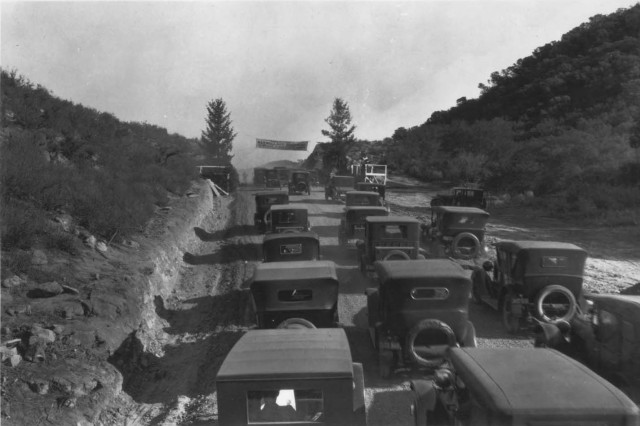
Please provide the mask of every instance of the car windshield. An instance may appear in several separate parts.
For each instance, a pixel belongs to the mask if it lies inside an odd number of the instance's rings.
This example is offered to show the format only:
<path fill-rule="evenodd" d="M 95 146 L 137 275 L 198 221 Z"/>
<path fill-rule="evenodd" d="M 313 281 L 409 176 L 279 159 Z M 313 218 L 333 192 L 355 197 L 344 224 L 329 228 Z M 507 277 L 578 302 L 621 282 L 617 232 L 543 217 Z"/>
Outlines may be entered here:
<path fill-rule="evenodd" d="M 251 390 L 247 392 L 247 419 L 250 424 L 258 423 L 263 424 L 296 422 L 315 423 L 319 423 L 323 422 L 324 404 L 323 392 L 319 389 L 272 389 L 268 390 Z"/>

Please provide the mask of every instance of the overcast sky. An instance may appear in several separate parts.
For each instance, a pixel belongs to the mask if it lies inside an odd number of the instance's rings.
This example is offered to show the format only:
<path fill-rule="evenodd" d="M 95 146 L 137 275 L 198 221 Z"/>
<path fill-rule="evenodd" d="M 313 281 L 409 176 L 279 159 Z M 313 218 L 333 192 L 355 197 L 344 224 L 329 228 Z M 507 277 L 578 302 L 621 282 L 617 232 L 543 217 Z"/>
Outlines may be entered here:
<path fill-rule="evenodd" d="M 562 35 L 597 14 L 607 14 L 636 4 L 631 0 L 536 0 L 468 1 L 445 0 L 401 2 L 338 2 L 316 1 L 274 2 L 1 2 L 1 67 L 14 70 L 61 98 L 116 115 L 120 120 L 152 123 L 188 137 L 199 137 L 205 126 L 206 103 L 218 97 L 226 102 L 237 136 L 234 142 L 235 164 L 242 169 L 280 158 L 295 159 L 306 157 L 316 142 L 326 140 L 321 133 L 336 96 L 349 103 L 357 138 L 373 140 L 391 136 L 396 128 L 420 125 L 435 111 L 449 109 L 459 97 L 476 98 L 479 94 L 478 83 L 485 83 L 493 71 L 500 71 L 532 53 L 535 48 L 559 39 Z M 255 150 L 255 138 L 261 138 L 311 142 L 307 153 Z"/>

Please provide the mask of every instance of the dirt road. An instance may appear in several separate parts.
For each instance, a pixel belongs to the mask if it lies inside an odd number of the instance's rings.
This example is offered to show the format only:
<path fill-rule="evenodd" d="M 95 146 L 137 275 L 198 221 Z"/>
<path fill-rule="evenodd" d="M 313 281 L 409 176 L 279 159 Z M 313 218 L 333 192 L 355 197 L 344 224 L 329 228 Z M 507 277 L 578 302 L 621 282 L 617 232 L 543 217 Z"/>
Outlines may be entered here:
<path fill-rule="evenodd" d="M 131 399 L 123 405 L 123 413 L 128 425 L 164 424 L 217 424 L 217 410 L 215 393 L 215 374 L 228 351 L 244 331 L 255 325 L 247 310 L 247 286 L 256 263 L 261 260 L 262 236 L 253 229 L 254 191 L 245 189 L 238 192 L 231 206 L 231 219 L 227 226 L 211 221 L 194 230 L 202 242 L 197 253 L 186 253 L 181 283 L 171 300 L 157 302 L 157 311 L 166 321 L 165 338 L 158 342 L 164 355 L 147 358 L 146 365 L 138 373 L 125 378 L 125 390 Z M 406 383 L 410 374 L 399 374 L 389 381 L 378 378 L 376 357 L 366 330 L 366 299 L 363 293 L 369 282 L 358 269 L 354 249 L 338 246 L 337 232 L 343 205 L 326 201 L 322 190 L 317 188 L 308 196 L 291 196 L 291 202 L 307 205 L 313 230 L 320 235 L 322 258 L 336 263 L 341 286 L 339 302 L 339 317 L 348 335 L 354 360 L 363 363 L 365 370 L 366 401 L 369 425 L 411 425 L 413 420 L 409 414 L 410 395 Z M 597 253 L 609 252 L 605 246 L 607 239 L 588 240 L 588 236 L 611 236 L 611 232 L 572 229 L 545 218 L 527 218 L 524 225 L 507 214 L 494 214 L 489 230 L 489 239 L 531 239 L 536 237 L 576 242 Z M 591 258 L 587 270 L 588 280 L 604 289 L 613 289 L 627 283 L 640 282 L 639 254 L 625 251 L 625 244 L 616 244 L 618 254 L 612 258 Z M 528 335 L 509 336 L 504 330 L 498 314 L 487 307 L 471 304 L 470 316 L 476 327 L 479 346 L 530 346 Z M 387 199 L 394 213 L 425 217 L 428 201 L 437 188 L 420 188 L 389 190 Z"/>

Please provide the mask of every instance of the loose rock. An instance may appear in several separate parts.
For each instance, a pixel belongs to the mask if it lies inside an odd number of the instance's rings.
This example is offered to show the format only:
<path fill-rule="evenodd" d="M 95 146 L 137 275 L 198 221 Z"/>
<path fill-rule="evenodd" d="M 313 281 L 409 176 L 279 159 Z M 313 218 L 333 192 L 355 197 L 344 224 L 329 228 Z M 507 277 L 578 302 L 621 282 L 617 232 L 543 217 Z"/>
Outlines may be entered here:
<path fill-rule="evenodd" d="M 41 340 L 37 340 L 30 344 L 26 351 L 24 359 L 31 362 L 41 362 L 45 360 L 45 351 L 46 343 Z"/>
<path fill-rule="evenodd" d="M 16 366 L 21 362 L 22 358 L 20 355 L 16 354 L 17 355 L 13 355 L 5 360 L 5 364 L 11 367 L 15 367 Z"/>
<path fill-rule="evenodd" d="M 0 351 L 1 361 L 3 362 L 9 358 L 13 356 L 18 354 L 17 348 L 15 347 L 10 348 L 5 346 L 0 346 Z"/>
<path fill-rule="evenodd" d="M 46 343 L 53 343 L 56 338 L 56 333 L 52 330 L 46 329 L 39 326 L 34 325 L 31 329 L 30 344 L 32 339 L 36 340 L 41 339 Z"/>
<path fill-rule="evenodd" d="M 47 257 L 43 251 L 38 249 L 34 250 L 33 250 L 32 254 L 31 263 L 34 265 L 43 265 L 48 263 L 48 261 Z"/>
<path fill-rule="evenodd" d="M 15 275 L 12 276 L 8 278 L 7 278 L 2 281 L 2 287 L 7 288 L 19 287 L 20 286 L 24 284 L 24 280 L 19 277 Z"/>
<path fill-rule="evenodd" d="M 84 240 L 84 244 L 91 248 L 95 248 L 97 240 L 95 236 L 91 235 L 90 235 Z"/>
<path fill-rule="evenodd" d="M 102 241 L 96 242 L 95 249 L 103 253 L 106 253 L 108 250 L 106 243 Z"/>
<path fill-rule="evenodd" d="M 47 394 L 49 391 L 49 384 L 47 381 L 40 379 L 35 379 L 30 383 L 30 387 L 32 391 L 38 394 L 43 395 Z"/>
<path fill-rule="evenodd" d="M 28 293 L 28 297 L 39 298 L 43 298 L 52 297 L 56 296 L 60 294 L 64 291 L 63 287 L 56 281 L 53 281 L 45 283 L 39 284 Z"/>

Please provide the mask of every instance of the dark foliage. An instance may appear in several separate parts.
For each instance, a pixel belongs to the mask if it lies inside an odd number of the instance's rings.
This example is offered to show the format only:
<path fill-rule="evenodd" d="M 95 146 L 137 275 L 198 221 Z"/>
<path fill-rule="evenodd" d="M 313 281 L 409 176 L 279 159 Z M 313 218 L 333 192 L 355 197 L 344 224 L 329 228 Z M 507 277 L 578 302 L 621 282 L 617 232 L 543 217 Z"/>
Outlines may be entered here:
<path fill-rule="evenodd" d="M 154 212 L 155 206 L 165 204 L 169 193 L 181 195 L 197 176 L 194 158 L 199 152 L 197 140 L 189 140 L 181 136 L 167 133 L 165 129 L 144 123 L 125 123 L 117 120 L 114 116 L 57 98 L 40 86 L 36 86 L 16 73 L 3 70 L 1 74 L 3 131 L 0 138 L 1 147 L 2 244 L 4 248 L 29 247 L 37 241 L 67 251 L 75 250 L 67 237 L 50 229 L 51 216 L 62 212 L 70 214 L 82 226 L 101 237 L 108 237 L 119 231 L 121 235 L 141 228 Z"/>

